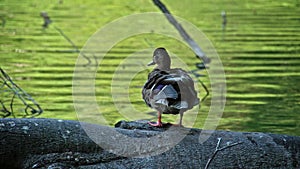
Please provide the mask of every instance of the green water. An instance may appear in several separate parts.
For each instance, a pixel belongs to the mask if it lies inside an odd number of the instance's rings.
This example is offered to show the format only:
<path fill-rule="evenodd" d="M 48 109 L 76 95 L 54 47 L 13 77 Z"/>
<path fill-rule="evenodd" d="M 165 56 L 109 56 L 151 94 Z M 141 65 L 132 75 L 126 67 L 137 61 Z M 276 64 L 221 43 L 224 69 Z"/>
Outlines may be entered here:
<path fill-rule="evenodd" d="M 218 129 L 237 131 L 253 131 L 300 135 L 300 91 L 299 87 L 300 77 L 300 4 L 297 0 L 281 1 L 257 1 L 217 0 L 212 2 L 195 0 L 186 1 L 176 0 L 163 0 L 172 13 L 189 21 L 203 31 L 215 47 L 222 61 L 226 73 L 227 93 L 226 107 L 221 120 L 218 124 Z M 0 24 L 0 65 L 14 80 L 20 86 L 34 97 L 45 111 L 38 117 L 56 118 L 77 120 L 77 115 L 74 109 L 72 95 L 72 80 L 74 68 L 78 55 L 71 45 L 54 27 L 61 29 L 80 48 L 84 45 L 91 35 L 103 26 L 120 17 L 143 12 L 160 12 L 151 0 L 127 1 L 116 0 L 112 1 L 96 0 L 84 1 L 80 0 L 68 1 L 51 0 L 45 1 L 31 0 L 27 1 L 5 0 L 0 0 L 0 17 L 6 21 Z M 166 47 L 169 51 L 178 55 L 191 69 L 195 68 L 194 63 L 198 61 L 189 49 L 176 40 L 165 37 L 161 35 L 147 34 L 126 39 L 117 44 L 109 52 L 106 59 L 99 68 L 96 77 L 96 89 L 97 103 L 101 105 L 101 110 L 110 125 L 124 118 L 118 112 L 114 105 L 111 94 L 111 81 L 114 71 L 123 59 L 135 52 L 153 45 Z M 134 108 L 142 112 L 149 112 L 137 115 L 146 119 L 155 120 L 155 113 L 145 105 L 141 97 L 141 87 L 146 80 L 148 71 L 143 71 L 136 75 L 129 90 L 131 102 Z M 194 127 L 202 128 L 211 104 L 209 97 L 202 105 L 196 120 Z M 48 29 L 42 29 L 43 19 L 39 16 L 41 11 L 47 11 L 53 22 Z M 227 11 L 227 21 L 226 32 L 222 33 L 221 22 L 221 10 Z M 209 86 L 209 80 L 207 73 L 203 70 L 201 79 Z M 163 120 L 172 122 L 174 116 L 164 116 Z M 85 116 L 94 118 L 92 113 Z M 200 96 L 204 95 L 203 91 Z"/>

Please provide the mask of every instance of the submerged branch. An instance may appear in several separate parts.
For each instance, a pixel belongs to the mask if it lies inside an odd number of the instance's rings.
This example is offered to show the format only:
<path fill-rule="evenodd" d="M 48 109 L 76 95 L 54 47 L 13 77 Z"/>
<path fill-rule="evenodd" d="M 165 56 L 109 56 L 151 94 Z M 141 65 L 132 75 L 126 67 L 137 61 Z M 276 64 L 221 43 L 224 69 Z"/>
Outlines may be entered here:
<path fill-rule="evenodd" d="M 15 107 L 17 100 L 14 98 L 18 98 L 18 101 L 22 103 L 20 104 L 26 107 L 21 109 L 25 114 L 20 116 L 23 117 L 33 117 L 41 114 L 43 111 L 39 104 L 32 98 L 32 96 L 27 93 L 15 83 L 14 82 L 6 72 L 1 68 L 0 69 L 0 84 L 1 82 L 0 94 L 3 95 L 0 99 L 1 108 L 0 111 L 4 114 L 0 114 L 3 118 L 10 116 L 15 117 L 21 115 L 17 115 L 14 111 L 14 105 Z M 5 106 L 5 102 L 8 102 L 8 101 L 4 99 L 11 98 L 9 102 L 9 103 L 9 106 Z"/>
<path fill-rule="evenodd" d="M 210 58 L 208 58 L 198 44 L 192 39 L 181 25 L 181 24 L 177 22 L 177 21 L 172 15 L 165 5 L 159 0 L 153 0 L 154 4 L 159 7 L 159 8 L 164 14 L 168 20 L 178 31 L 182 37 L 189 45 L 197 56 L 198 57 L 203 60 L 204 64 L 206 64 L 210 63 Z"/>

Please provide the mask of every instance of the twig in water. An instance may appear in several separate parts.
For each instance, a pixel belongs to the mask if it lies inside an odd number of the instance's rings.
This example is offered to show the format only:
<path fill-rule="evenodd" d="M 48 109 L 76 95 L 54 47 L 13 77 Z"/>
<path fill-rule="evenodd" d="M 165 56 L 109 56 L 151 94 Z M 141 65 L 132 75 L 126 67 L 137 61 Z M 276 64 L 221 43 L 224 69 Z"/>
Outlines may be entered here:
<path fill-rule="evenodd" d="M 40 13 L 40 16 L 43 17 L 44 21 L 44 24 L 42 25 L 44 29 L 48 28 L 48 26 L 51 22 L 52 24 L 52 22 L 49 16 L 48 17 L 48 13 L 43 11 L 43 12 Z"/>
<path fill-rule="evenodd" d="M 241 144 L 244 142 L 238 142 L 231 144 L 228 145 L 221 148 L 220 147 L 220 143 L 222 138 L 218 138 L 218 140 L 217 144 L 215 148 L 215 150 L 211 158 L 209 158 L 204 169 L 208 169 L 209 166 L 211 162 L 214 158 L 218 152 L 231 147 L 235 146 L 239 144 Z"/>
<path fill-rule="evenodd" d="M 226 30 L 227 20 L 226 11 L 222 11 L 221 13 L 222 19 L 222 31 L 224 32 Z"/>
<path fill-rule="evenodd" d="M 88 62 L 85 66 L 87 66 L 91 64 L 91 59 L 82 52 L 79 49 L 71 39 L 59 28 L 55 26 L 54 27 L 60 34 L 62 36 L 70 43 L 77 53 L 78 53 L 84 57 Z M 43 27 L 44 29 L 47 28 L 50 23 L 52 23 L 52 21 L 49 16 L 47 12 L 44 11 L 40 13 L 40 16 L 43 17 L 44 21 Z M 93 57 L 95 61 L 95 65 L 97 66 L 98 64 L 96 56 L 93 53 Z"/>
<path fill-rule="evenodd" d="M 221 13 L 222 19 L 222 39 L 224 40 L 226 28 L 227 22 L 227 18 L 226 11 L 222 11 Z"/>
<path fill-rule="evenodd" d="M 202 102 L 206 99 L 209 94 L 209 91 L 204 83 L 199 79 L 198 80 L 203 88 L 205 89 L 206 93 L 206 94 L 201 100 Z"/>
<path fill-rule="evenodd" d="M 197 74 L 199 73 L 194 72 L 198 70 L 193 70 L 189 72 L 192 73 L 196 78 L 197 76 L 197 78 L 201 85 L 205 90 L 206 91 L 206 95 L 201 99 L 202 102 L 206 99 L 209 94 L 209 91 L 206 85 L 201 81 L 199 77 L 202 75 Z"/>
<path fill-rule="evenodd" d="M 10 116 L 16 117 L 13 110 L 16 96 L 26 108 L 23 109 L 25 113 L 26 114 L 21 117 L 26 117 L 28 116 L 33 117 L 41 114 L 43 111 L 39 104 L 28 94 L 12 81 L 8 74 L 7 75 L 1 67 L 0 69 L 0 81 L 2 84 L 0 90 L 1 88 L 0 94 L 4 93 L 8 93 L 12 95 L 12 97 L 9 104 L 10 110 L 8 110 L 4 103 L 6 103 L 2 100 L 0 100 L 0 103 L 2 107 L 2 109 L 0 109 L 0 112 L 2 112 L 5 114 L 0 114 L 0 116 L 5 117 L 3 118 Z M 2 98 L 4 99 L 7 97 L 5 96 Z M 6 91 L 5 88 L 9 88 Z"/>
<path fill-rule="evenodd" d="M 86 65 L 86 66 L 91 64 L 91 62 L 90 58 L 86 56 L 83 52 L 80 52 L 79 48 L 75 45 L 71 39 L 60 29 L 54 26 L 55 29 L 69 42 L 76 51 L 78 53 L 82 55 L 88 62 Z M 97 63 L 97 59 L 95 59 L 96 63 L 96 65 L 98 65 Z M 95 58 L 95 57 L 93 54 L 94 58 Z"/>
<path fill-rule="evenodd" d="M 177 21 L 172 15 L 163 3 L 159 0 L 153 0 L 154 4 L 159 7 L 159 8 L 164 14 L 170 23 L 178 30 L 180 34 L 183 38 L 190 46 L 194 52 L 197 56 L 198 57 L 203 60 L 204 64 L 206 64 L 210 63 L 210 58 L 207 57 L 200 47 L 188 34 L 181 25 Z"/>

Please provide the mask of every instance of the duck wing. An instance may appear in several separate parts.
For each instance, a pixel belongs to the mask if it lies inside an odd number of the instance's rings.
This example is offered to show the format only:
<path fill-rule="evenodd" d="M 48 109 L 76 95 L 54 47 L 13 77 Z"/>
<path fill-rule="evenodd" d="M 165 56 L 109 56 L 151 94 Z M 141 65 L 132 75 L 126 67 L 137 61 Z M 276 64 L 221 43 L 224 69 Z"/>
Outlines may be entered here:
<path fill-rule="evenodd" d="M 148 79 L 143 88 L 142 94 L 144 100 L 148 106 L 156 109 L 165 113 L 169 113 L 176 114 L 181 110 L 185 110 L 190 109 L 195 105 L 199 104 L 199 99 L 197 98 L 197 94 L 194 88 L 194 83 L 192 79 L 187 72 L 181 69 L 172 69 L 169 71 L 163 71 L 155 69 L 148 75 Z"/>
<path fill-rule="evenodd" d="M 180 100 L 182 101 L 186 101 L 187 103 L 188 108 L 186 109 L 190 109 L 194 106 L 198 104 L 199 104 L 199 98 L 197 97 L 197 93 L 194 86 L 194 82 L 187 72 L 182 69 L 178 68 L 174 69 L 171 69 L 169 73 L 169 75 L 173 78 L 168 78 L 164 80 L 164 83 L 173 84 L 176 88 L 177 86 L 177 91 L 180 96 Z"/>

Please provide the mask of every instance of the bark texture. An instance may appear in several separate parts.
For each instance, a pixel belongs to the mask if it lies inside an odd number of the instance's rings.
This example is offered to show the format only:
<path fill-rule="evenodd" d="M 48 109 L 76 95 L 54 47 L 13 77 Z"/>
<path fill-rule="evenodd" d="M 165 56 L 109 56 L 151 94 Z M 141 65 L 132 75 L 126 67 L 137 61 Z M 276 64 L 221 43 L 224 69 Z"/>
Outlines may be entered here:
<path fill-rule="evenodd" d="M 121 121 L 116 124 L 115 128 L 71 121 L 52 119 L 0 119 L 0 164 L 1 168 L 103 168 L 300 168 L 300 137 L 262 133 L 250 133 L 219 131 L 206 131 L 198 129 L 193 129 L 174 127 L 170 125 L 166 125 L 162 128 L 151 127 L 146 122 L 142 121 L 129 122 Z M 208 136 L 207 139 L 202 139 Z"/>

